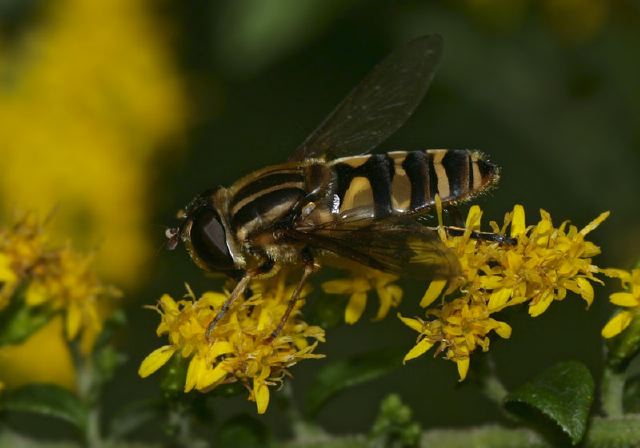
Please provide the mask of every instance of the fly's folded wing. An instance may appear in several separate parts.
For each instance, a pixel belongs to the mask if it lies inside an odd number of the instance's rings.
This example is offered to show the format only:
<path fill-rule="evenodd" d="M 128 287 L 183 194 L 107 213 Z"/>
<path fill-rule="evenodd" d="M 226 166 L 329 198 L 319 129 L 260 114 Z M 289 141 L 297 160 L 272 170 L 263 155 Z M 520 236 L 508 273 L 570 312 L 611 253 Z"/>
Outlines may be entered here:
<path fill-rule="evenodd" d="M 341 257 L 381 271 L 418 279 L 431 279 L 436 278 L 449 279 L 460 275 L 460 267 L 457 257 L 440 239 L 436 231 L 412 220 L 393 217 L 388 219 L 350 222 L 333 222 L 328 225 L 289 230 L 289 236 L 293 239 L 306 242 L 312 248 L 324 250 Z"/>

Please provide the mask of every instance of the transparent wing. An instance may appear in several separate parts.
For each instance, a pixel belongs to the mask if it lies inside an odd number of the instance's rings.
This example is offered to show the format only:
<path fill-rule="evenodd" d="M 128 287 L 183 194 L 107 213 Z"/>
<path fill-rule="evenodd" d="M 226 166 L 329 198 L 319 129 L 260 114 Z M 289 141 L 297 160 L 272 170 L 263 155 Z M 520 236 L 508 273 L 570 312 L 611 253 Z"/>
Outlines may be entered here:
<path fill-rule="evenodd" d="M 409 219 L 394 217 L 382 220 L 347 222 L 335 222 L 330 225 L 313 227 L 293 231 L 292 238 L 302 240 L 314 248 L 325 250 L 339 256 L 385 272 L 419 279 L 452 278 L 460 274 L 460 265 L 453 252 L 444 245 L 434 230 Z"/>
<path fill-rule="evenodd" d="M 298 161 L 310 158 L 323 158 L 328 160 L 345 155 L 367 153 L 386 139 L 408 119 L 423 98 L 433 77 L 441 56 L 443 43 L 440 35 L 429 35 L 415 39 L 390 55 L 380 63 L 347 96 L 293 153 L 290 157 L 289 161 Z"/>

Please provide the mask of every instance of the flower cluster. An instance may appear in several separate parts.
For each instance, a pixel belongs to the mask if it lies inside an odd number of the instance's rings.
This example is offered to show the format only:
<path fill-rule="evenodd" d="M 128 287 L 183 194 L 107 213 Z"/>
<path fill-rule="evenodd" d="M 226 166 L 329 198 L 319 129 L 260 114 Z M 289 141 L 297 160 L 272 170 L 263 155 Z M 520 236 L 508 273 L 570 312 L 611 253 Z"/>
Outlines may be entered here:
<path fill-rule="evenodd" d="M 335 294 L 350 295 L 349 301 L 345 309 L 345 322 L 349 324 L 353 324 L 359 320 L 363 313 L 366 306 L 369 290 L 375 290 L 379 299 L 380 304 L 374 320 L 381 320 L 385 318 L 391 307 L 397 307 L 400 303 L 402 298 L 403 292 L 401 288 L 393 283 L 399 278 L 397 276 L 385 273 L 372 269 L 364 267 L 357 267 L 352 271 L 352 275 L 348 278 L 328 281 L 322 284 L 323 291 L 328 294 Z"/>
<path fill-rule="evenodd" d="M 443 243 L 456 254 L 462 269 L 462 277 L 451 281 L 437 280 L 432 282 L 420 305 L 427 308 L 439 297 L 457 294 L 454 299 L 427 311 L 427 320 L 400 317 L 402 321 L 420 334 L 416 346 L 405 356 L 405 361 L 423 354 L 438 343 L 438 352 L 457 363 L 460 378 L 464 379 L 468 370 L 470 354 L 478 347 L 487 352 L 489 346 L 488 334 L 492 331 L 504 338 L 510 337 L 511 329 L 507 324 L 493 319 L 491 315 L 511 306 L 527 304 L 529 313 L 533 318 L 543 313 L 554 300 L 563 300 L 569 291 L 576 293 L 590 305 L 594 297 L 592 282 L 602 283 L 595 275 L 600 271 L 590 258 L 600 253 L 599 248 L 584 238 L 609 215 L 605 212 L 581 230 L 565 221 L 555 228 L 548 212 L 541 210 L 541 219 L 536 225 L 526 226 L 524 207 L 517 205 L 512 212 L 507 214 L 502 227 L 494 222 L 490 223 L 493 232 L 503 236 L 509 228 L 513 243 L 488 241 L 473 236 L 473 231 L 480 231 L 482 212 L 478 206 L 471 207 L 466 220 L 466 230 L 462 236 L 450 236 L 441 225 L 438 230 Z"/>
<path fill-rule="evenodd" d="M 299 310 L 305 300 L 299 300 L 292 314 L 277 337 L 272 340 L 271 335 L 285 313 L 287 302 L 293 291 L 293 286 L 286 284 L 286 273 L 282 272 L 272 278 L 254 281 L 251 286 L 251 296 L 234 305 L 215 326 L 209 340 L 206 335 L 208 325 L 217 314 L 229 296 L 228 292 L 206 292 L 198 299 L 190 289 L 185 299 L 176 301 L 167 294 L 162 297 L 155 308 L 161 314 L 161 322 L 157 329 L 158 336 L 167 335 L 169 344 L 159 348 L 146 357 L 138 372 L 144 378 L 162 367 L 174 354 L 190 359 L 184 387 L 185 393 L 191 390 L 208 391 L 219 385 L 239 381 L 250 390 L 249 399 L 256 402 L 258 413 L 265 413 L 269 402 L 269 387 L 280 384 L 291 366 L 304 359 L 323 357 L 314 353 L 318 342 L 324 342 L 324 331 L 320 327 L 307 325 L 299 316 Z M 305 287 L 300 297 L 305 297 L 310 289 Z"/>
<path fill-rule="evenodd" d="M 603 270 L 604 274 L 610 277 L 620 278 L 624 291 L 622 292 L 617 292 L 610 295 L 610 302 L 615 305 L 624 308 L 612 317 L 602 330 L 602 336 L 605 338 L 611 338 L 617 335 L 626 329 L 634 319 L 640 317 L 640 267 L 629 271 L 614 269 L 607 269 Z"/>
<path fill-rule="evenodd" d="M 27 215 L 9 228 L 0 228 L 0 309 L 5 308 L 16 296 L 18 290 L 23 291 L 24 306 L 38 307 L 47 313 L 65 313 L 66 339 L 73 340 L 79 337 L 81 351 L 86 354 L 91 351 L 96 338 L 102 329 L 103 321 L 106 316 L 107 304 L 103 299 L 116 295 L 117 291 L 102 284 L 92 269 L 92 257 L 75 252 L 68 246 L 52 247 L 37 219 L 32 215 Z"/>

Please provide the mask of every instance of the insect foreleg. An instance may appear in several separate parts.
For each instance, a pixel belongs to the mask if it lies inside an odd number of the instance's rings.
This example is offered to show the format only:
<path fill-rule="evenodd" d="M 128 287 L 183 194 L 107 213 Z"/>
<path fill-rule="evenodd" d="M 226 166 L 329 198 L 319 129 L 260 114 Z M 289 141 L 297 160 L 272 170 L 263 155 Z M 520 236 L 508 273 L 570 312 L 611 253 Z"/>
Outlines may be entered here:
<path fill-rule="evenodd" d="M 221 308 L 213 319 L 208 325 L 206 332 L 206 337 L 209 342 L 212 342 L 212 333 L 219 321 L 223 318 L 234 303 L 244 292 L 247 288 L 251 280 L 256 275 L 248 271 L 239 281 L 228 298 L 223 304 Z"/>

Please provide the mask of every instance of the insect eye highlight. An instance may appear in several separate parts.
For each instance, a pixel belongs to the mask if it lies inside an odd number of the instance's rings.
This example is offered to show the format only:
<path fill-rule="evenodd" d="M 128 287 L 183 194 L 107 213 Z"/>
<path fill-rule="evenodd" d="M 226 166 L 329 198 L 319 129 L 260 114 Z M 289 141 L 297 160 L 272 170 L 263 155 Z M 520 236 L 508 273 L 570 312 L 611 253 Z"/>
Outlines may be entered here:
<path fill-rule="evenodd" d="M 232 269 L 234 265 L 233 260 L 227 245 L 226 233 L 219 216 L 215 210 L 207 207 L 199 210 L 194 214 L 190 234 L 191 245 L 195 256 L 205 265 L 203 268 L 214 271 L 227 270 Z"/>

